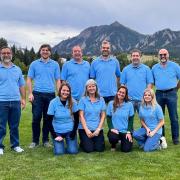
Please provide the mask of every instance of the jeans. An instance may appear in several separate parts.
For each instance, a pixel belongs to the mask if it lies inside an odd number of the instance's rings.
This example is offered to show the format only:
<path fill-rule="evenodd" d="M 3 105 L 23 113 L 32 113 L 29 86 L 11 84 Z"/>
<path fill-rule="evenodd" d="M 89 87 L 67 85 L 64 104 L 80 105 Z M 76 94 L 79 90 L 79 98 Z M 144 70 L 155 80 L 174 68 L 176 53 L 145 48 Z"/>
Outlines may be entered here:
<path fill-rule="evenodd" d="M 32 104 L 32 112 L 33 116 L 32 125 L 32 141 L 38 144 L 39 144 L 40 130 L 40 124 L 42 116 L 43 116 L 43 120 L 42 135 L 42 141 L 43 143 L 48 142 L 49 138 L 48 137 L 49 133 L 49 129 L 47 119 L 47 112 L 50 101 L 54 98 L 55 98 L 55 93 L 45 93 L 35 92 L 34 90 L 33 94 L 34 96 L 34 100 Z"/>
<path fill-rule="evenodd" d="M 131 100 L 132 103 L 134 108 L 134 114 L 137 110 L 137 113 L 139 113 L 140 105 L 141 105 L 141 101 L 139 100 Z"/>
<path fill-rule="evenodd" d="M 6 127 L 7 121 L 9 126 L 10 132 L 10 138 L 11 148 L 13 148 L 19 146 L 19 131 L 18 129 L 20 120 L 21 112 L 21 105 L 20 101 L 1 101 L 0 104 L 0 148 L 4 148 L 3 141 L 6 134 Z"/>
<path fill-rule="evenodd" d="M 107 104 L 111 101 L 114 100 L 114 96 L 106 96 L 108 97 L 103 97 L 106 104 Z"/>
<path fill-rule="evenodd" d="M 161 135 L 162 134 L 153 134 L 155 135 L 151 137 L 147 136 L 146 131 L 146 129 L 144 128 L 139 128 L 138 130 L 134 131 L 133 136 L 137 141 L 139 146 L 144 149 L 145 152 L 148 152 L 153 151 L 159 148 L 159 143 Z"/>
<path fill-rule="evenodd" d="M 177 99 L 178 99 L 177 95 L 177 91 L 178 90 L 174 89 L 173 90 L 165 92 L 156 90 L 156 98 L 158 103 L 162 108 L 164 115 L 165 113 L 165 107 L 167 104 L 167 108 L 168 110 L 169 116 L 171 123 L 171 128 L 172 140 L 178 140 L 179 138 L 179 125 L 178 121 L 177 104 Z M 163 135 L 165 135 L 164 128 L 163 129 Z"/>
<path fill-rule="evenodd" d="M 60 141 L 53 140 L 54 148 L 54 154 L 57 155 L 62 155 L 66 153 L 71 154 L 77 154 L 78 152 L 77 135 L 73 140 L 70 138 L 70 134 L 72 132 L 61 134 L 56 134 L 61 136 L 62 134 L 63 139 L 64 140 Z M 65 146 L 65 140 L 66 142 L 66 149 Z"/>
<path fill-rule="evenodd" d="M 103 130 L 100 131 L 99 135 L 94 137 L 90 138 L 86 135 L 86 133 L 84 129 L 79 129 L 80 145 L 80 146 L 83 150 L 83 151 L 88 153 L 96 151 L 97 152 L 103 152 L 105 148 L 105 143 L 104 139 Z M 93 132 L 95 131 L 90 131 Z"/>

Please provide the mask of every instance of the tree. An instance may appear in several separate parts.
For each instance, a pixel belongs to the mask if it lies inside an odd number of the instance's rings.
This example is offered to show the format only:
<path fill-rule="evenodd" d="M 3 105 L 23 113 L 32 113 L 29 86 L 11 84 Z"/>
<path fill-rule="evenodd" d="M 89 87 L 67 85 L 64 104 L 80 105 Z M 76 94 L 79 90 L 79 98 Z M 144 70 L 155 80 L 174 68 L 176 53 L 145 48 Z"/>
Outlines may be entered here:
<path fill-rule="evenodd" d="M 0 49 L 5 46 L 8 46 L 7 40 L 3 38 L 0 38 Z"/>
<path fill-rule="evenodd" d="M 121 54 L 117 54 L 116 57 L 118 60 L 120 64 L 121 72 L 122 70 L 122 69 L 130 63 L 130 62 L 127 56 L 127 53 L 119 53 Z"/>

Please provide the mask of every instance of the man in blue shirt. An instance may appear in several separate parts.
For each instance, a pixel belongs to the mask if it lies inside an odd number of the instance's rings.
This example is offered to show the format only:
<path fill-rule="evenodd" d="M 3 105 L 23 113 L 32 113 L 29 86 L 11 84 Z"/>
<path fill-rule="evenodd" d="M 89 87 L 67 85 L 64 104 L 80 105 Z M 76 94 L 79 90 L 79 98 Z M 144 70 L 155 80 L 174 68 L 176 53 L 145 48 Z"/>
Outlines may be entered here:
<path fill-rule="evenodd" d="M 61 75 L 61 80 L 66 81 L 70 84 L 72 91 L 72 97 L 78 101 L 80 100 L 80 99 L 84 94 L 85 88 L 85 84 L 89 77 L 90 66 L 88 62 L 83 60 L 82 57 L 82 50 L 80 46 L 74 46 L 72 50 L 72 59 L 69 61 L 68 61 L 63 65 Z"/>
<path fill-rule="evenodd" d="M 105 41 L 102 42 L 101 49 L 101 56 L 100 56 L 92 62 L 90 72 L 90 78 L 95 79 L 98 85 L 100 96 L 102 96 L 104 99 L 106 103 L 107 103 L 115 98 L 114 97 L 117 91 L 117 86 L 119 82 L 120 76 L 120 66 L 118 61 L 115 57 L 111 56 L 110 55 L 111 51 L 109 42 L 105 40 Z"/>
<path fill-rule="evenodd" d="M 10 48 L 8 47 L 3 47 L 0 51 L 1 60 L 0 69 L 0 155 L 3 155 L 3 150 L 4 148 L 3 141 L 6 134 L 6 125 L 8 121 L 8 123 L 10 131 L 10 136 L 11 148 L 15 151 L 19 153 L 23 152 L 24 151 L 19 145 L 19 131 L 18 129 L 20 120 L 21 112 L 21 106 L 24 110 L 26 104 L 25 89 L 25 82 L 22 73 L 21 69 L 15 65 L 11 62 L 12 58 L 12 52 Z"/>
<path fill-rule="evenodd" d="M 54 98 L 55 98 L 55 93 L 56 87 L 58 92 L 60 85 L 60 69 L 58 63 L 51 59 L 50 58 L 51 53 L 51 49 L 50 45 L 46 44 L 43 44 L 40 48 L 39 53 L 40 51 L 41 58 L 32 62 L 29 69 L 27 79 L 27 83 L 29 94 L 29 100 L 32 104 L 32 112 L 33 116 L 32 125 L 32 142 L 29 147 L 33 148 L 40 144 L 39 143 L 40 131 L 40 124 L 42 116 L 43 116 L 42 138 L 42 140 L 44 147 L 48 147 L 50 146 L 48 137 L 49 131 L 49 129 L 47 120 L 47 112 L 50 101 Z M 34 87 L 32 91 L 32 88 L 32 80 L 34 80 Z"/>
<path fill-rule="evenodd" d="M 169 54 L 167 50 L 162 48 L 159 52 L 159 56 L 160 62 L 156 64 L 152 67 L 152 71 L 154 79 L 154 83 L 156 87 L 156 95 L 157 101 L 162 108 L 164 114 L 165 112 L 165 106 L 167 105 L 168 110 L 171 123 L 172 140 L 175 145 L 179 144 L 179 125 L 178 121 L 177 104 L 177 100 L 178 96 L 177 95 L 177 91 L 180 87 L 180 66 L 174 62 L 170 61 L 169 58 Z M 163 136 L 165 136 L 164 127 L 163 129 Z"/>
<path fill-rule="evenodd" d="M 141 63 L 141 51 L 137 50 L 139 49 L 135 49 L 131 51 L 131 59 L 132 63 L 126 66 L 123 70 L 121 75 L 121 79 L 120 83 L 126 86 L 127 86 L 128 90 L 129 97 L 132 103 L 133 103 L 134 109 L 135 112 L 139 112 L 139 110 L 143 95 L 145 89 L 148 88 L 152 88 L 153 80 L 152 73 L 149 67 Z"/>

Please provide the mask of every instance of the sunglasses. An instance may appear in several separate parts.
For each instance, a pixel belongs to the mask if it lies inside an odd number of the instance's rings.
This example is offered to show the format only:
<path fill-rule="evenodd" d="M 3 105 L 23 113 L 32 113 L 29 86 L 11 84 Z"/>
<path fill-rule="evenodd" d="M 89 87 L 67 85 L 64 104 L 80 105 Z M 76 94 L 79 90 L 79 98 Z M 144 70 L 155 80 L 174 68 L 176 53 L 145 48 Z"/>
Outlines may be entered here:
<path fill-rule="evenodd" d="M 160 54 L 159 53 L 160 57 L 165 56 L 167 56 L 167 54 Z"/>

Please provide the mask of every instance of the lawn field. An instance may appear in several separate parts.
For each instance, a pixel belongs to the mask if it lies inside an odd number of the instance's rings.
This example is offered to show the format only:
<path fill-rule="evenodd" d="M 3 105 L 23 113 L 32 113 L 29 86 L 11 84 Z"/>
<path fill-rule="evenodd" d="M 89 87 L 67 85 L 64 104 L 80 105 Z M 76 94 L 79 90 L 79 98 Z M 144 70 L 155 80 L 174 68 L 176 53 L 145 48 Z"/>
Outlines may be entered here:
<path fill-rule="evenodd" d="M 142 150 L 139 150 L 135 141 L 134 142 L 133 152 L 125 154 L 119 151 L 113 152 L 110 151 L 110 147 L 107 138 L 107 125 L 105 124 L 106 151 L 102 153 L 94 153 L 88 154 L 81 152 L 77 155 L 66 155 L 58 157 L 54 156 L 51 148 L 47 149 L 41 146 L 33 150 L 28 148 L 31 141 L 31 106 L 28 102 L 26 109 L 22 111 L 22 116 L 20 126 L 20 142 L 25 151 L 21 155 L 11 151 L 9 144 L 9 134 L 8 131 L 4 143 L 6 146 L 3 156 L 0 156 L 0 179 L 32 179 L 36 180 L 55 179 L 67 179 L 71 180 L 82 179 L 124 179 L 151 179 L 155 180 L 160 179 L 180 179 L 180 145 L 173 145 L 171 139 L 169 119 L 167 112 L 165 117 L 166 129 L 166 133 L 168 145 L 168 149 L 145 154 Z M 138 119 L 136 115 L 135 122 L 135 128 L 140 126 Z M 180 117 L 180 102 L 178 110 Z M 180 90 L 179 92 L 179 98 L 180 96 Z"/>

